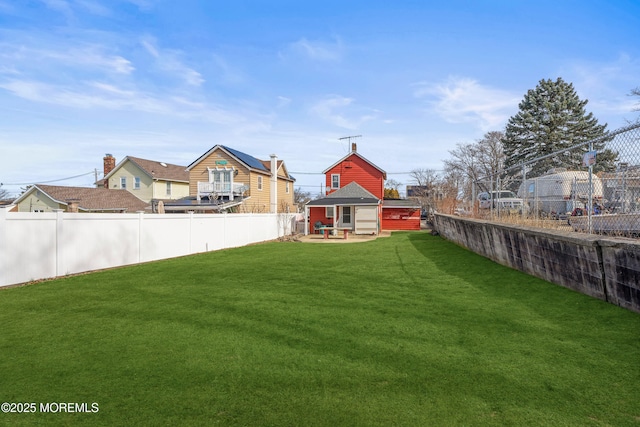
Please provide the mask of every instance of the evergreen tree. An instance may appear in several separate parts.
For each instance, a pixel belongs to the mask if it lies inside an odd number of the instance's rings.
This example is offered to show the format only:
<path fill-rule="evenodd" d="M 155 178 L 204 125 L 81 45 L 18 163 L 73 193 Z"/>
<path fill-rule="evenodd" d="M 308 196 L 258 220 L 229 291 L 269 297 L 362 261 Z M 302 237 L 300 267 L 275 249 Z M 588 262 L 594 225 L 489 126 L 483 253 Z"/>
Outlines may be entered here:
<path fill-rule="evenodd" d="M 520 111 L 509 119 L 503 140 L 504 155 L 506 155 L 505 168 L 515 166 L 542 156 L 549 155 L 578 144 L 600 138 L 593 148 L 597 151 L 597 161 L 594 171 L 614 170 L 617 153 L 604 148 L 606 141 L 606 125 L 600 125 L 592 113 L 586 113 L 585 107 L 588 101 L 579 99 L 572 84 L 564 82 L 561 77 L 555 81 L 542 79 L 536 88 L 528 91 L 519 107 Z M 590 145 L 586 144 L 578 149 L 562 152 L 531 164 L 527 169 L 527 177 L 534 177 L 546 174 L 549 169 L 563 167 L 572 170 L 582 170 L 583 154 L 589 150 Z M 509 175 L 517 175 L 520 170 L 511 170 Z"/>

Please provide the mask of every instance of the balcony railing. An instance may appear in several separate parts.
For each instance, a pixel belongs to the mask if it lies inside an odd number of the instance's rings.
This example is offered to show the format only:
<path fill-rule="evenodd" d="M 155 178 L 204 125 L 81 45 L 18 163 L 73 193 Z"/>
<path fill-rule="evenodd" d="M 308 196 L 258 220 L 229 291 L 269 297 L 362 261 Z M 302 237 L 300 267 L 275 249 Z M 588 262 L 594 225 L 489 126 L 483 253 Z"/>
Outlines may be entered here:
<path fill-rule="evenodd" d="M 225 197 L 232 199 L 237 196 L 242 196 L 245 192 L 249 190 L 248 184 L 224 182 L 198 182 L 197 187 L 198 192 L 197 196 L 199 200 L 202 197 L 208 197 L 213 196 L 218 198 Z"/>

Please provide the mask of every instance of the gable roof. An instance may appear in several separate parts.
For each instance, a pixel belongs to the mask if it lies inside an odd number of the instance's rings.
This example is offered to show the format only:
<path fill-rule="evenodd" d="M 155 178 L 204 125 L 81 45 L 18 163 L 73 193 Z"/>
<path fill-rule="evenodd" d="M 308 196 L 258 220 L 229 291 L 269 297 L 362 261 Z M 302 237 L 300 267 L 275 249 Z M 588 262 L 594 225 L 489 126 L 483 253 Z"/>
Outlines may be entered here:
<path fill-rule="evenodd" d="M 16 204 L 20 202 L 30 194 L 38 190 L 44 193 L 55 202 L 60 204 L 67 205 L 69 201 L 77 201 L 79 210 L 86 211 L 120 211 L 133 212 L 145 210 L 149 205 L 136 197 L 128 191 L 124 190 L 114 190 L 102 188 L 55 186 L 39 184 L 36 184 L 15 201 Z"/>
<path fill-rule="evenodd" d="M 189 174 L 185 166 L 171 164 L 130 156 L 126 156 L 115 168 L 104 177 L 104 179 L 109 179 L 120 168 L 128 161 L 132 162 L 151 178 L 157 180 L 182 182 L 189 183 Z"/>
<path fill-rule="evenodd" d="M 129 156 L 126 157 L 136 164 L 153 178 L 170 181 L 182 181 L 188 183 L 189 181 L 189 174 L 185 166 L 166 163 Z"/>
<path fill-rule="evenodd" d="M 323 206 L 357 204 L 357 205 L 368 204 L 379 204 L 380 200 L 364 188 L 355 182 L 352 182 L 347 185 L 337 190 L 322 198 L 308 202 L 307 205 L 312 206 Z"/>
<path fill-rule="evenodd" d="M 250 155 L 224 145 L 217 144 L 189 165 L 185 170 L 189 171 L 215 151 L 218 150 L 222 150 L 231 156 L 251 170 L 271 175 L 271 171 L 270 160 L 260 160 Z M 283 167 L 286 177 L 279 176 L 281 178 L 295 181 L 295 178 L 289 174 L 283 160 L 277 160 L 277 168 Z"/>
<path fill-rule="evenodd" d="M 277 160 L 277 168 L 279 171 L 281 167 L 285 175 L 283 176 L 279 176 L 279 178 L 293 180 L 291 181 L 295 181 L 295 178 L 291 175 L 288 172 L 283 160 Z M 269 170 L 270 170 L 270 160 L 259 160 L 262 162 L 263 166 Z"/>
<path fill-rule="evenodd" d="M 231 148 L 227 147 L 223 145 L 216 145 L 202 155 L 188 166 L 187 171 L 191 170 L 195 166 L 206 158 L 212 153 L 217 150 L 221 150 L 224 151 L 231 156 L 251 169 L 256 170 L 261 172 L 270 173 L 269 168 L 265 167 L 263 163 L 258 159 L 250 155 Z"/>
<path fill-rule="evenodd" d="M 226 146 L 219 146 L 224 149 L 243 163 L 251 168 L 264 171 L 266 172 L 270 172 L 270 169 L 263 164 L 262 161 L 250 155 L 231 148 Z"/>
<path fill-rule="evenodd" d="M 382 169 L 355 151 L 353 151 L 348 154 L 323 171 L 322 173 L 325 174 L 336 166 L 338 165 L 352 156 L 356 156 L 358 157 L 369 164 L 382 173 L 384 179 L 386 180 L 386 172 Z"/>

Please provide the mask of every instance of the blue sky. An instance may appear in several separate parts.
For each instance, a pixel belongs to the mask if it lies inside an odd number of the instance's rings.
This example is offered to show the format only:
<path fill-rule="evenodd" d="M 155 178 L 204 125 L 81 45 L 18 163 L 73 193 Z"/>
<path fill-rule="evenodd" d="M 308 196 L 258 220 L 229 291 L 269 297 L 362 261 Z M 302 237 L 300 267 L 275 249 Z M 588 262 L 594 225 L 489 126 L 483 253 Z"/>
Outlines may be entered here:
<path fill-rule="evenodd" d="M 357 135 L 358 152 L 386 171 L 389 178 L 409 185 L 408 172 L 417 168 L 440 169 L 456 144 L 476 142 L 488 131 L 503 130 L 508 118 L 516 113 L 525 93 L 543 79 L 561 78 L 573 84 L 580 98 L 590 100 L 586 108 L 612 131 L 638 118 L 640 113 L 632 111 L 640 99 L 628 95 L 640 82 L 640 2 L 636 0 L 597 1 L 583 0 L 427 1 L 343 1 L 93 0 L 0 0 L 0 182 L 14 195 L 25 185 L 84 175 L 52 184 L 92 186 L 95 168 L 101 173 L 104 153 L 112 153 L 118 161 L 129 155 L 186 166 L 216 144 L 224 144 L 265 160 L 274 152 L 297 178 L 296 186 L 316 194 L 324 181 L 321 172 L 347 153 L 350 145 L 342 137 Z"/>

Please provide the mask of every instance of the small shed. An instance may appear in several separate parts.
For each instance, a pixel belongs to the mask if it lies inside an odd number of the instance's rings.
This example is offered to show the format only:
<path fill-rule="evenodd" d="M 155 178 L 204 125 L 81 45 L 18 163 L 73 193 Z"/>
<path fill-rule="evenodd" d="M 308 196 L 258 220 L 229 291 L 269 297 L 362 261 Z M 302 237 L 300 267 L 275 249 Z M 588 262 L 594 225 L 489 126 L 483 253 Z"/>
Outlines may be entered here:
<path fill-rule="evenodd" d="M 382 205 L 382 230 L 420 230 L 420 219 L 421 207 L 415 200 L 405 199 L 384 199 Z"/>

